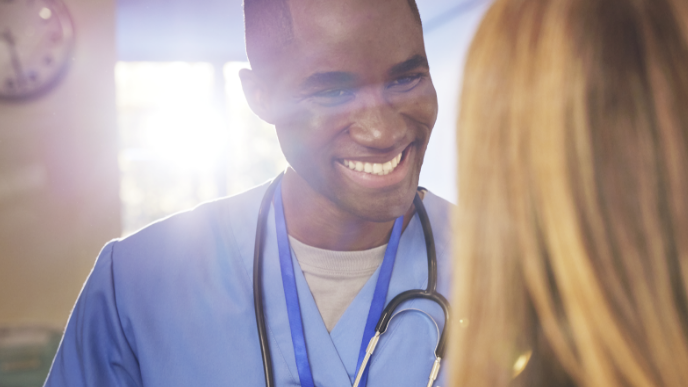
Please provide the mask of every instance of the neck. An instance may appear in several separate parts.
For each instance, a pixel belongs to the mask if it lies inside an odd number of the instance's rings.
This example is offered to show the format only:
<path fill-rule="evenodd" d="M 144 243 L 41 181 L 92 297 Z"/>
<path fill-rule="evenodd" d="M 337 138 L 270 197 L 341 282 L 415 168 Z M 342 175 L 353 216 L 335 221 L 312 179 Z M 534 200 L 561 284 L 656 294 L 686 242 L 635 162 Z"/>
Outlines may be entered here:
<path fill-rule="evenodd" d="M 394 220 L 383 222 L 376 222 L 360 218 L 340 208 L 326 197 L 313 190 L 293 169 L 289 168 L 282 181 L 282 190 L 283 202 L 288 231 L 290 235 L 305 244 L 324 249 L 342 251 L 356 251 L 369 249 L 383 245 L 388 242 L 394 222 Z M 416 209 L 412 205 L 404 216 L 404 229 L 410 221 Z"/>

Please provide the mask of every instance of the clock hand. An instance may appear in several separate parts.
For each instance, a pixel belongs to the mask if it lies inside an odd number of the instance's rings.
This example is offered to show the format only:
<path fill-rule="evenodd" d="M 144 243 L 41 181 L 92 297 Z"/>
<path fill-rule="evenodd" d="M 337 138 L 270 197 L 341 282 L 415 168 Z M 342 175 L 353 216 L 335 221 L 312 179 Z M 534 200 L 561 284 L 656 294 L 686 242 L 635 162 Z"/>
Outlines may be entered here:
<path fill-rule="evenodd" d="M 26 83 L 25 75 L 20 61 L 18 53 L 16 49 L 15 40 L 11 33 L 10 29 L 5 29 L 2 34 L 2 38 L 6 41 L 10 52 L 11 62 L 13 68 L 16 74 L 17 80 L 17 84 L 19 88 L 23 88 Z"/>

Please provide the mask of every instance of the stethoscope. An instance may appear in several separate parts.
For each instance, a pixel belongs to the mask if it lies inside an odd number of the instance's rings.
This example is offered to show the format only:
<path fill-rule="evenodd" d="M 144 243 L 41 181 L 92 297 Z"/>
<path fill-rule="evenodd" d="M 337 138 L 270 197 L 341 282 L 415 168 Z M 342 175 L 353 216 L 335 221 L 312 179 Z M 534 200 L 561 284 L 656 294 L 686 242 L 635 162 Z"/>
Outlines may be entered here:
<path fill-rule="evenodd" d="M 393 298 L 384 309 L 375 328 L 375 335 L 370 339 L 363 362 L 358 371 L 353 387 L 358 387 L 363 374 L 379 340 L 381 335 L 385 333 L 392 318 L 403 312 L 410 311 L 422 312 L 434 322 L 438 332 L 438 338 L 435 350 L 435 360 L 431 370 L 427 387 L 431 387 L 439 374 L 440 364 L 445 352 L 445 338 L 446 327 L 449 322 L 449 304 L 445 297 L 436 291 L 437 281 L 437 266 L 436 253 L 432 228 L 426 210 L 420 197 L 416 194 L 414 204 L 422 226 L 426 246 L 428 266 L 428 278 L 426 290 L 416 289 L 404 291 Z M 258 333 L 262 356 L 266 387 L 274 387 L 274 376 L 264 312 L 262 275 L 263 253 L 263 248 L 268 215 L 275 190 L 283 176 L 283 172 L 272 181 L 263 197 L 259 211 L 254 250 L 253 279 L 254 304 Z M 426 299 L 436 303 L 442 308 L 445 319 L 445 328 L 440 332 L 438 325 L 427 312 L 417 309 L 405 309 L 395 313 L 399 305 L 413 299 Z"/>

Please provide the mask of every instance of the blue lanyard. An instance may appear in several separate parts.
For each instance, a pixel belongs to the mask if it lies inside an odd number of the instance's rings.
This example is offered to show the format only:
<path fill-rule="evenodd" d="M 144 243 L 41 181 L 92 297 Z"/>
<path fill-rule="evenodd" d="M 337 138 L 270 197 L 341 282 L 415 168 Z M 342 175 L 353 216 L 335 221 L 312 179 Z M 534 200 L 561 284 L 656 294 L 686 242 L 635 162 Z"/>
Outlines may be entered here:
<path fill-rule="evenodd" d="M 281 272 L 287 307 L 288 316 L 297 368 L 301 386 L 306 387 L 315 387 L 308 357 L 297 289 L 283 206 L 280 182 L 276 188 L 273 200 L 275 211 L 275 219 Z M 403 223 L 403 215 L 395 220 L 390 238 L 381 267 L 367 319 L 361 344 L 355 375 L 357 374 L 363 360 L 368 343 L 374 335 L 376 325 L 384 308 L 395 259 L 401 235 Z M 366 386 L 369 367 L 367 368 L 359 385 Z"/>

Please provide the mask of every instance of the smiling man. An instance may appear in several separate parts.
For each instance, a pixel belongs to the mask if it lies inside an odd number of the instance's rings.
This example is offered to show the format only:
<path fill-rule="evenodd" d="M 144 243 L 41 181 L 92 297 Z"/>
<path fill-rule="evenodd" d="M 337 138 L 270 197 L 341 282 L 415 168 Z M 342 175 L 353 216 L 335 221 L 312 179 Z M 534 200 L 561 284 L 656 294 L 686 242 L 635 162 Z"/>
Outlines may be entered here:
<path fill-rule="evenodd" d="M 405 290 L 424 289 L 434 280 L 427 252 L 433 228 L 437 259 L 437 287 L 441 294 L 448 294 L 448 203 L 417 186 L 423 158 L 437 114 L 437 103 L 424 48 L 420 17 L 414 0 L 244 0 L 247 50 L 252 69 L 239 73 L 251 108 L 264 120 L 274 125 L 290 168 L 275 181 L 239 195 L 209 203 L 154 224 L 125 239 L 111 242 L 103 249 L 75 307 L 46 386 L 247 386 L 270 385 L 351 386 L 362 368 L 360 386 L 426 386 L 435 360 L 435 349 L 444 320 L 441 307 L 426 299 L 416 299 L 402 303 L 367 367 L 362 367 L 367 345 L 384 306 Z M 414 205 L 414 196 L 422 197 L 422 209 Z M 419 213 L 427 212 L 429 222 L 422 222 Z M 255 258 L 263 267 L 254 272 Z"/>

